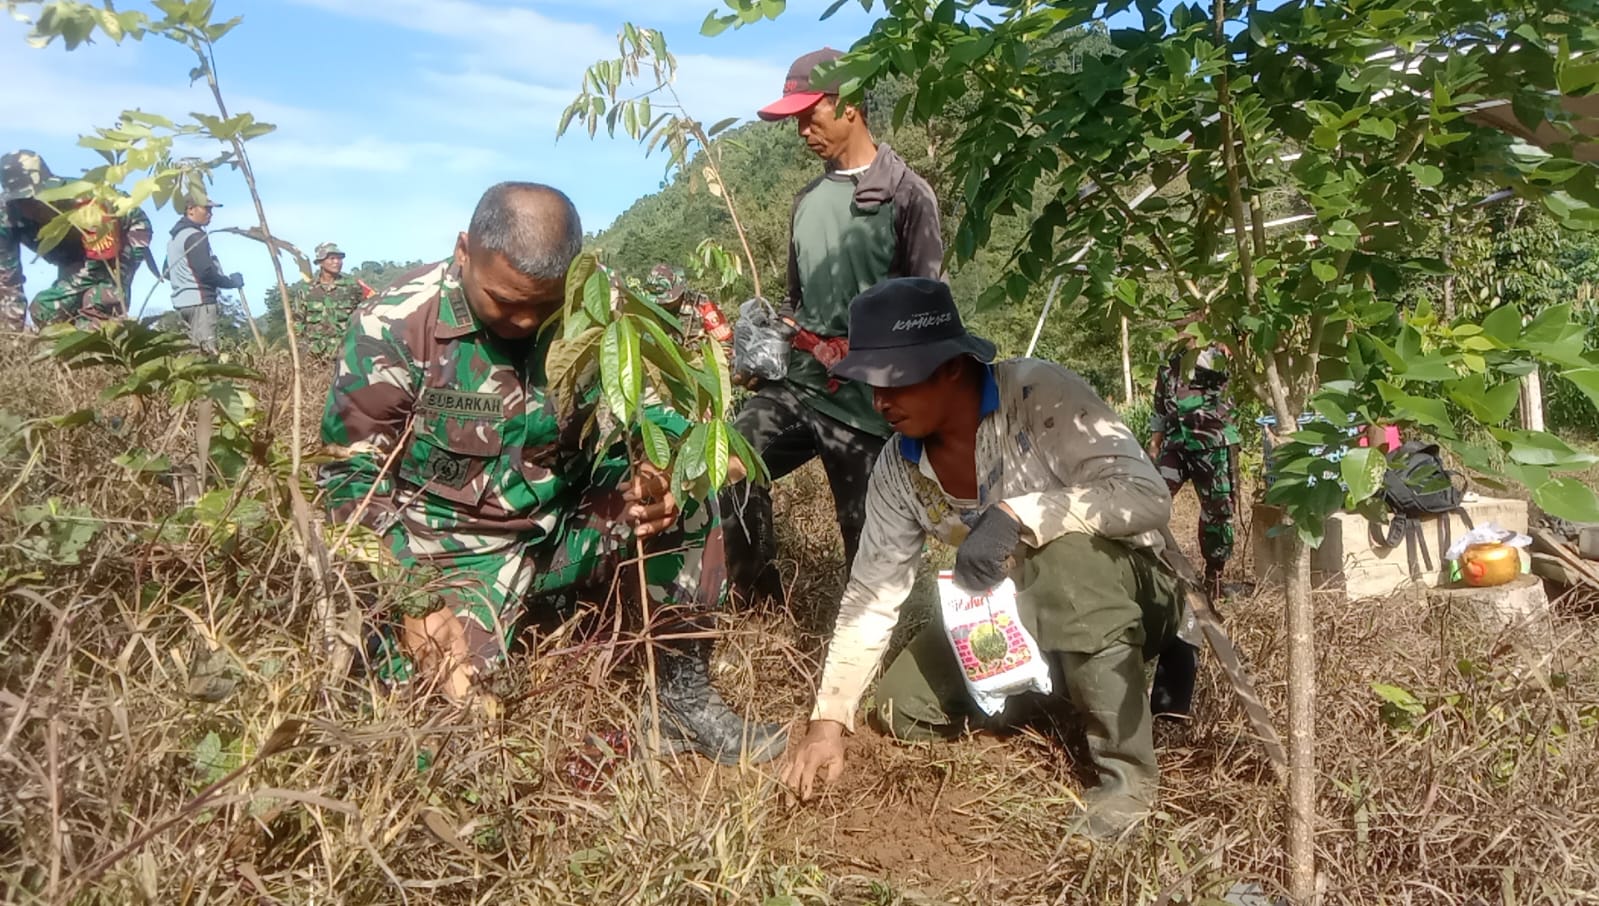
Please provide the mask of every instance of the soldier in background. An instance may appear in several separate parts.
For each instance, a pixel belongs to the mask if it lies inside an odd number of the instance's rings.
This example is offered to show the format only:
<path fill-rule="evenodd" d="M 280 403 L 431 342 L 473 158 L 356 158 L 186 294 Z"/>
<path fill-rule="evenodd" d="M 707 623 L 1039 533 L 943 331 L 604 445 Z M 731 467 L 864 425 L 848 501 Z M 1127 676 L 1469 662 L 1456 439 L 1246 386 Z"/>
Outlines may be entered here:
<path fill-rule="evenodd" d="M 314 256 L 317 272 L 311 280 L 298 283 L 290 289 L 293 314 L 302 350 L 321 360 L 330 361 L 338 352 L 351 316 L 360 304 L 375 292 L 358 279 L 343 275 L 344 252 L 333 242 L 323 242 L 316 247 Z"/>
<path fill-rule="evenodd" d="M 654 266 L 647 277 L 638 283 L 643 292 L 668 311 L 675 315 L 682 327 L 681 343 L 685 349 L 698 349 L 702 339 L 708 336 L 725 346 L 731 342 L 731 329 L 713 299 L 689 286 L 684 268 L 662 263 Z"/>
<path fill-rule="evenodd" d="M 106 212 L 99 229 L 88 232 L 72 229 L 60 242 L 41 255 L 57 268 L 57 280 L 34 297 L 31 314 L 36 327 L 71 320 L 85 326 L 126 316 L 128 295 L 139 264 L 146 261 L 157 272 L 149 249 L 152 233 L 150 219 L 137 207 L 119 219 Z M 40 249 L 40 231 L 58 215 L 58 209 L 38 199 L 39 193 L 59 183 L 40 156 L 31 150 L 20 150 L 0 156 L 0 190 L 3 194 L 3 208 L 0 212 L 0 328 L 22 331 L 27 307 L 21 257 L 21 248 Z"/>
<path fill-rule="evenodd" d="M 1225 349 L 1217 344 L 1200 350 L 1186 335 L 1158 371 L 1151 422 L 1150 454 L 1174 496 L 1186 481 L 1193 484 L 1200 503 L 1199 542 L 1205 565 L 1206 590 L 1214 601 L 1220 598 L 1222 574 L 1233 549 L 1235 533 L 1237 447 L 1240 439 L 1226 391 L 1228 379 Z"/>

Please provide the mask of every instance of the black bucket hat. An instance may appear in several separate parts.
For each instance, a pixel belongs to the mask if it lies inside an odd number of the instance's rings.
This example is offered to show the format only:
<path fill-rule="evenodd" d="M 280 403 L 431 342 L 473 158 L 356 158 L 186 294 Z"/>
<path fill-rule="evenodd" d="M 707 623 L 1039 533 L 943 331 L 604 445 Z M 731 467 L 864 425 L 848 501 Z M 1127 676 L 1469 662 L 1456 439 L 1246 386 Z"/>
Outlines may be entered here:
<path fill-rule="evenodd" d="M 904 387 L 925 381 L 939 366 L 958 355 L 969 355 L 986 364 L 993 361 L 996 351 L 992 342 L 966 332 L 947 283 L 919 276 L 884 280 L 857 296 L 850 304 L 849 353 L 830 370 L 832 375 L 878 387 Z"/>

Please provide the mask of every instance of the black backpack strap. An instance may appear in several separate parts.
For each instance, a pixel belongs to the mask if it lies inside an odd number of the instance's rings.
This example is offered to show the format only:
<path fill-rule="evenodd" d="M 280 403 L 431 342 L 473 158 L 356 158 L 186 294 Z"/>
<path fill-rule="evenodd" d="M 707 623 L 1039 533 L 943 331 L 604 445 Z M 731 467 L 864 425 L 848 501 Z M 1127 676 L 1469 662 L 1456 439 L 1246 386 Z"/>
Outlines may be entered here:
<path fill-rule="evenodd" d="M 1450 524 L 1450 516 L 1458 516 L 1468 532 L 1474 529 L 1474 523 L 1463 507 L 1457 507 L 1439 516 L 1440 524 L 1439 531 L 1439 542 L 1440 560 L 1452 544 L 1452 528 Z"/>
<path fill-rule="evenodd" d="M 1402 513 L 1397 511 L 1392 513 L 1391 519 L 1386 527 L 1374 520 L 1368 522 L 1370 539 L 1373 545 L 1385 549 L 1391 549 L 1397 547 L 1406 535 L 1405 523 L 1410 519 Z"/>
<path fill-rule="evenodd" d="M 1422 540 L 1420 522 L 1414 519 L 1405 519 L 1404 534 L 1406 544 L 1408 565 L 1411 578 L 1419 581 L 1423 575 L 1422 568 L 1423 563 L 1429 573 L 1433 568 L 1431 559 Z"/>

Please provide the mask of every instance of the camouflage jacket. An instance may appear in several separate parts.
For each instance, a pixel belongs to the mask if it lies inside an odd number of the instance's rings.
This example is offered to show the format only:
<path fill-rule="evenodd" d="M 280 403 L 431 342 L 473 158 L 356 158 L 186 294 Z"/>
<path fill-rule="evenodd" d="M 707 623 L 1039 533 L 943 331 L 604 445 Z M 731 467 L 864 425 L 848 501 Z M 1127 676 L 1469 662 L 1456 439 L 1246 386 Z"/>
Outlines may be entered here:
<path fill-rule="evenodd" d="M 359 521 L 384 535 L 403 561 L 426 558 L 445 559 L 465 550 L 480 553 L 538 543 L 559 534 L 587 484 L 596 453 L 580 440 L 587 412 L 582 409 L 559 423 L 545 391 L 544 360 L 558 325 L 548 324 L 517 362 L 509 345 L 497 340 L 474 319 L 451 261 L 414 270 L 358 310 L 339 352 L 320 434 L 337 459 L 323 467 L 320 478 L 334 522 L 349 521 L 370 492 L 371 499 Z"/>
<path fill-rule="evenodd" d="M 303 347 L 313 355 L 325 359 L 331 359 L 337 352 L 352 315 L 369 294 L 358 280 L 348 276 L 341 276 L 329 287 L 316 280 L 299 282 L 289 289 L 297 333 Z"/>
<path fill-rule="evenodd" d="M 1164 434 L 1167 442 L 1185 449 L 1200 449 L 1239 444 L 1240 440 L 1233 418 L 1232 406 L 1226 395 L 1228 377 L 1224 367 L 1221 351 L 1213 347 L 1203 351 L 1176 350 L 1158 370 L 1150 432 Z"/>
<path fill-rule="evenodd" d="M 152 237 L 152 223 L 142 209 L 136 208 L 122 218 L 119 228 L 120 245 L 116 256 L 122 282 L 117 286 L 116 273 L 109 261 L 91 259 L 86 255 L 82 235 L 73 231 L 42 257 L 58 269 L 57 281 L 84 287 L 105 284 L 116 285 L 125 302 L 138 267 L 146 260 Z M 11 204 L 0 205 L 0 328 L 22 330 L 26 301 L 22 253 L 23 248 L 38 249 L 40 224 L 34 223 L 18 214 Z"/>

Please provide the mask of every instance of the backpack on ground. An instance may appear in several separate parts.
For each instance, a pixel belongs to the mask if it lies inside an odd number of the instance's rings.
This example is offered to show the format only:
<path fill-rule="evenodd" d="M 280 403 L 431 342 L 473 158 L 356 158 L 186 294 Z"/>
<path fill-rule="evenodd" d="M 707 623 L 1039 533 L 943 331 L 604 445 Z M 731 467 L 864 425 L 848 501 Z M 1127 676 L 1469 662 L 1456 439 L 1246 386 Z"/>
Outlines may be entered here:
<path fill-rule="evenodd" d="M 1422 518 L 1437 516 L 1439 559 L 1451 543 L 1450 515 L 1458 516 L 1468 529 L 1473 527 L 1472 521 L 1462 507 L 1466 488 L 1465 477 L 1444 467 L 1439 445 L 1418 441 L 1403 443 L 1389 458 L 1390 465 L 1384 476 L 1381 495 L 1391 517 L 1386 529 L 1374 520 L 1370 527 L 1371 540 L 1378 548 L 1391 549 L 1405 541 L 1411 578 L 1420 578 L 1422 562 L 1429 573 L 1435 568 L 1420 537 Z"/>

